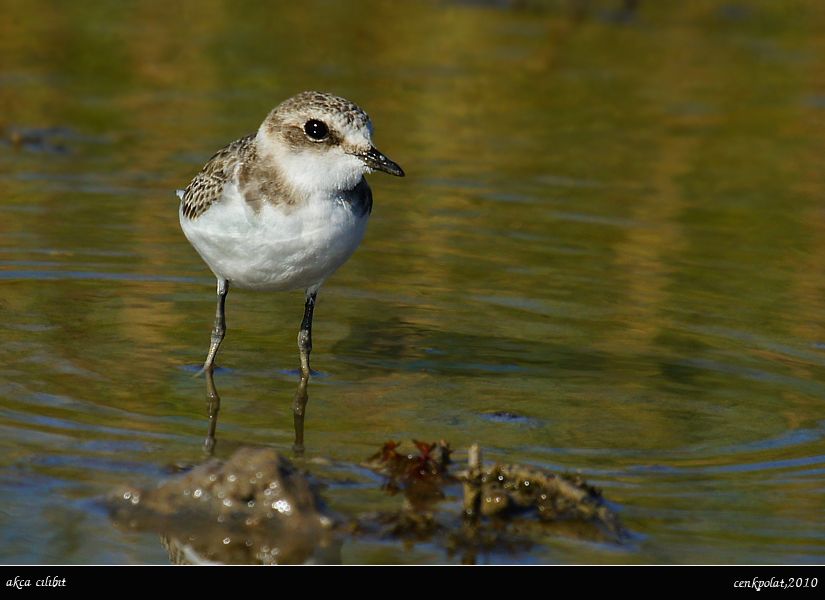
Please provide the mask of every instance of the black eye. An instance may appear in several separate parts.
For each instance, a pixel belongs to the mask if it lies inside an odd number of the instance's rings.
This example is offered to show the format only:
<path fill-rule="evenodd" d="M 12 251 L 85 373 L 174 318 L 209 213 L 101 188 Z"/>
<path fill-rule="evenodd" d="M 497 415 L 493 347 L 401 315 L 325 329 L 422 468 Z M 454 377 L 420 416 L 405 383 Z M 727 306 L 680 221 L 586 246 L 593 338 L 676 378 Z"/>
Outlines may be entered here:
<path fill-rule="evenodd" d="M 317 141 L 323 140 L 329 134 L 329 130 L 326 124 L 319 120 L 313 119 L 307 121 L 304 127 L 304 130 L 308 137 Z"/>

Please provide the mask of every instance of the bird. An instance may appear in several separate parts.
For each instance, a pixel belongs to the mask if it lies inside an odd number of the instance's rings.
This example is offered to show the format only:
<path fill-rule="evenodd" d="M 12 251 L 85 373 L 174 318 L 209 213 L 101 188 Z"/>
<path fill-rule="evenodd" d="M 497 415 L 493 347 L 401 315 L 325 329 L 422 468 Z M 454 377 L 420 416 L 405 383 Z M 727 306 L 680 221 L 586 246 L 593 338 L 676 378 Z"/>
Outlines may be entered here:
<path fill-rule="evenodd" d="M 304 91 L 284 101 L 270 111 L 255 133 L 242 137 L 216 152 L 183 191 L 178 189 L 180 226 L 187 239 L 217 278 L 217 306 L 208 352 L 200 373 L 206 372 L 211 381 L 217 354 L 226 333 L 225 302 L 230 288 L 272 291 L 304 290 L 305 297 L 304 313 L 297 337 L 302 383 L 309 379 L 313 312 L 320 286 L 351 257 L 363 238 L 374 200 L 365 175 L 377 170 L 403 178 L 404 169 L 372 145 L 373 125 L 367 113 L 350 100 L 326 92 Z"/>

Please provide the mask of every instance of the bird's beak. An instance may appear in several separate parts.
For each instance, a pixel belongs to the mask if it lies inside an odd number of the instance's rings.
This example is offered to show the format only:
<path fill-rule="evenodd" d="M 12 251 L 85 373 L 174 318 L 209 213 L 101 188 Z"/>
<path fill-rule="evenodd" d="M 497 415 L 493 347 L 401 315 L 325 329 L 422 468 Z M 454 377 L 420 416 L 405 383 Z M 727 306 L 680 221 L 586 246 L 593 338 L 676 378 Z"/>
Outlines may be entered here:
<path fill-rule="evenodd" d="M 403 177 L 405 174 L 401 167 L 373 146 L 372 146 L 368 152 L 359 155 L 362 161 L 371 169 L 385 172 L 392 175 Z"/>

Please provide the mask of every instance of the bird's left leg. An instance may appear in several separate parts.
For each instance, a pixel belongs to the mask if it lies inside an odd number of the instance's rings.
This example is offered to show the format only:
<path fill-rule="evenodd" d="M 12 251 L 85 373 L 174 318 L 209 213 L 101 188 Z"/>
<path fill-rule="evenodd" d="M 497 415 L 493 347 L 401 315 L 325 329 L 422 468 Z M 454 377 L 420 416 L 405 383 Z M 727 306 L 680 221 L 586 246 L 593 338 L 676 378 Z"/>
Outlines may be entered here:
<path fill-rule="evenodd" d="M 218 277 L 217 282 L 217 304 L 216 313 L 210 343 L 210 347 L 204 364 L 198 375 L 205 372 L 212 373 L 214 369 L 214 361 L 221 343 L 225 336 L 226 331 L 225 312 L 225 302 L 229 287 L 229 282 L 225 279 Z"/>

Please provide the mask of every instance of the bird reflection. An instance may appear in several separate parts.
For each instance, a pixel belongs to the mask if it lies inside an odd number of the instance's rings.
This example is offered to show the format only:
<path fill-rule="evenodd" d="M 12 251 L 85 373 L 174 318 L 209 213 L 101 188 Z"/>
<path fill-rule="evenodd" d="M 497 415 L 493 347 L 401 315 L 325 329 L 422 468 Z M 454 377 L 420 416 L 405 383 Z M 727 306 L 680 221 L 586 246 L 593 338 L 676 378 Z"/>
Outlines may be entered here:
<path fill-rule="evenodd" d="M 303 456 L 304 452 L 304 422 L 306 406 L 308 401 L 308 390 L 307 392 L 309 378 L 308 374 L 302 369 L 300 379 L 294 399 L 293 406 L 294 434 L 293 452 L 298 456 Z"/>
<path fill-rule="evenodd" d="M 213 455 L 216 444 L 216 431 L 218 416 L 220 409 L 220 397 L 214 383 L 213 372 L 212 369 L 205 371 L 207 391 L 207 403 L 208 425 L 207 436 L 204 442 L 204 452 L 210 457 Z"/>
<path fill-rule="evenodd" d="M 221 400 L 216 387 L 212 370 L 205 370 L 206 392 L 208 423 L 207 435 L 203 445 L 204 453 L 209 457 L 213 456 L 217 441 L 216 432 Z M 304 422 L 306 407 L 308 400 L 308 389 L 309 373 L 302 369 L 300 378 L 293 402 L 294 426 L 294 436 L 293 451 L 296 456 L 302 456 L 304 452 Z"/>

